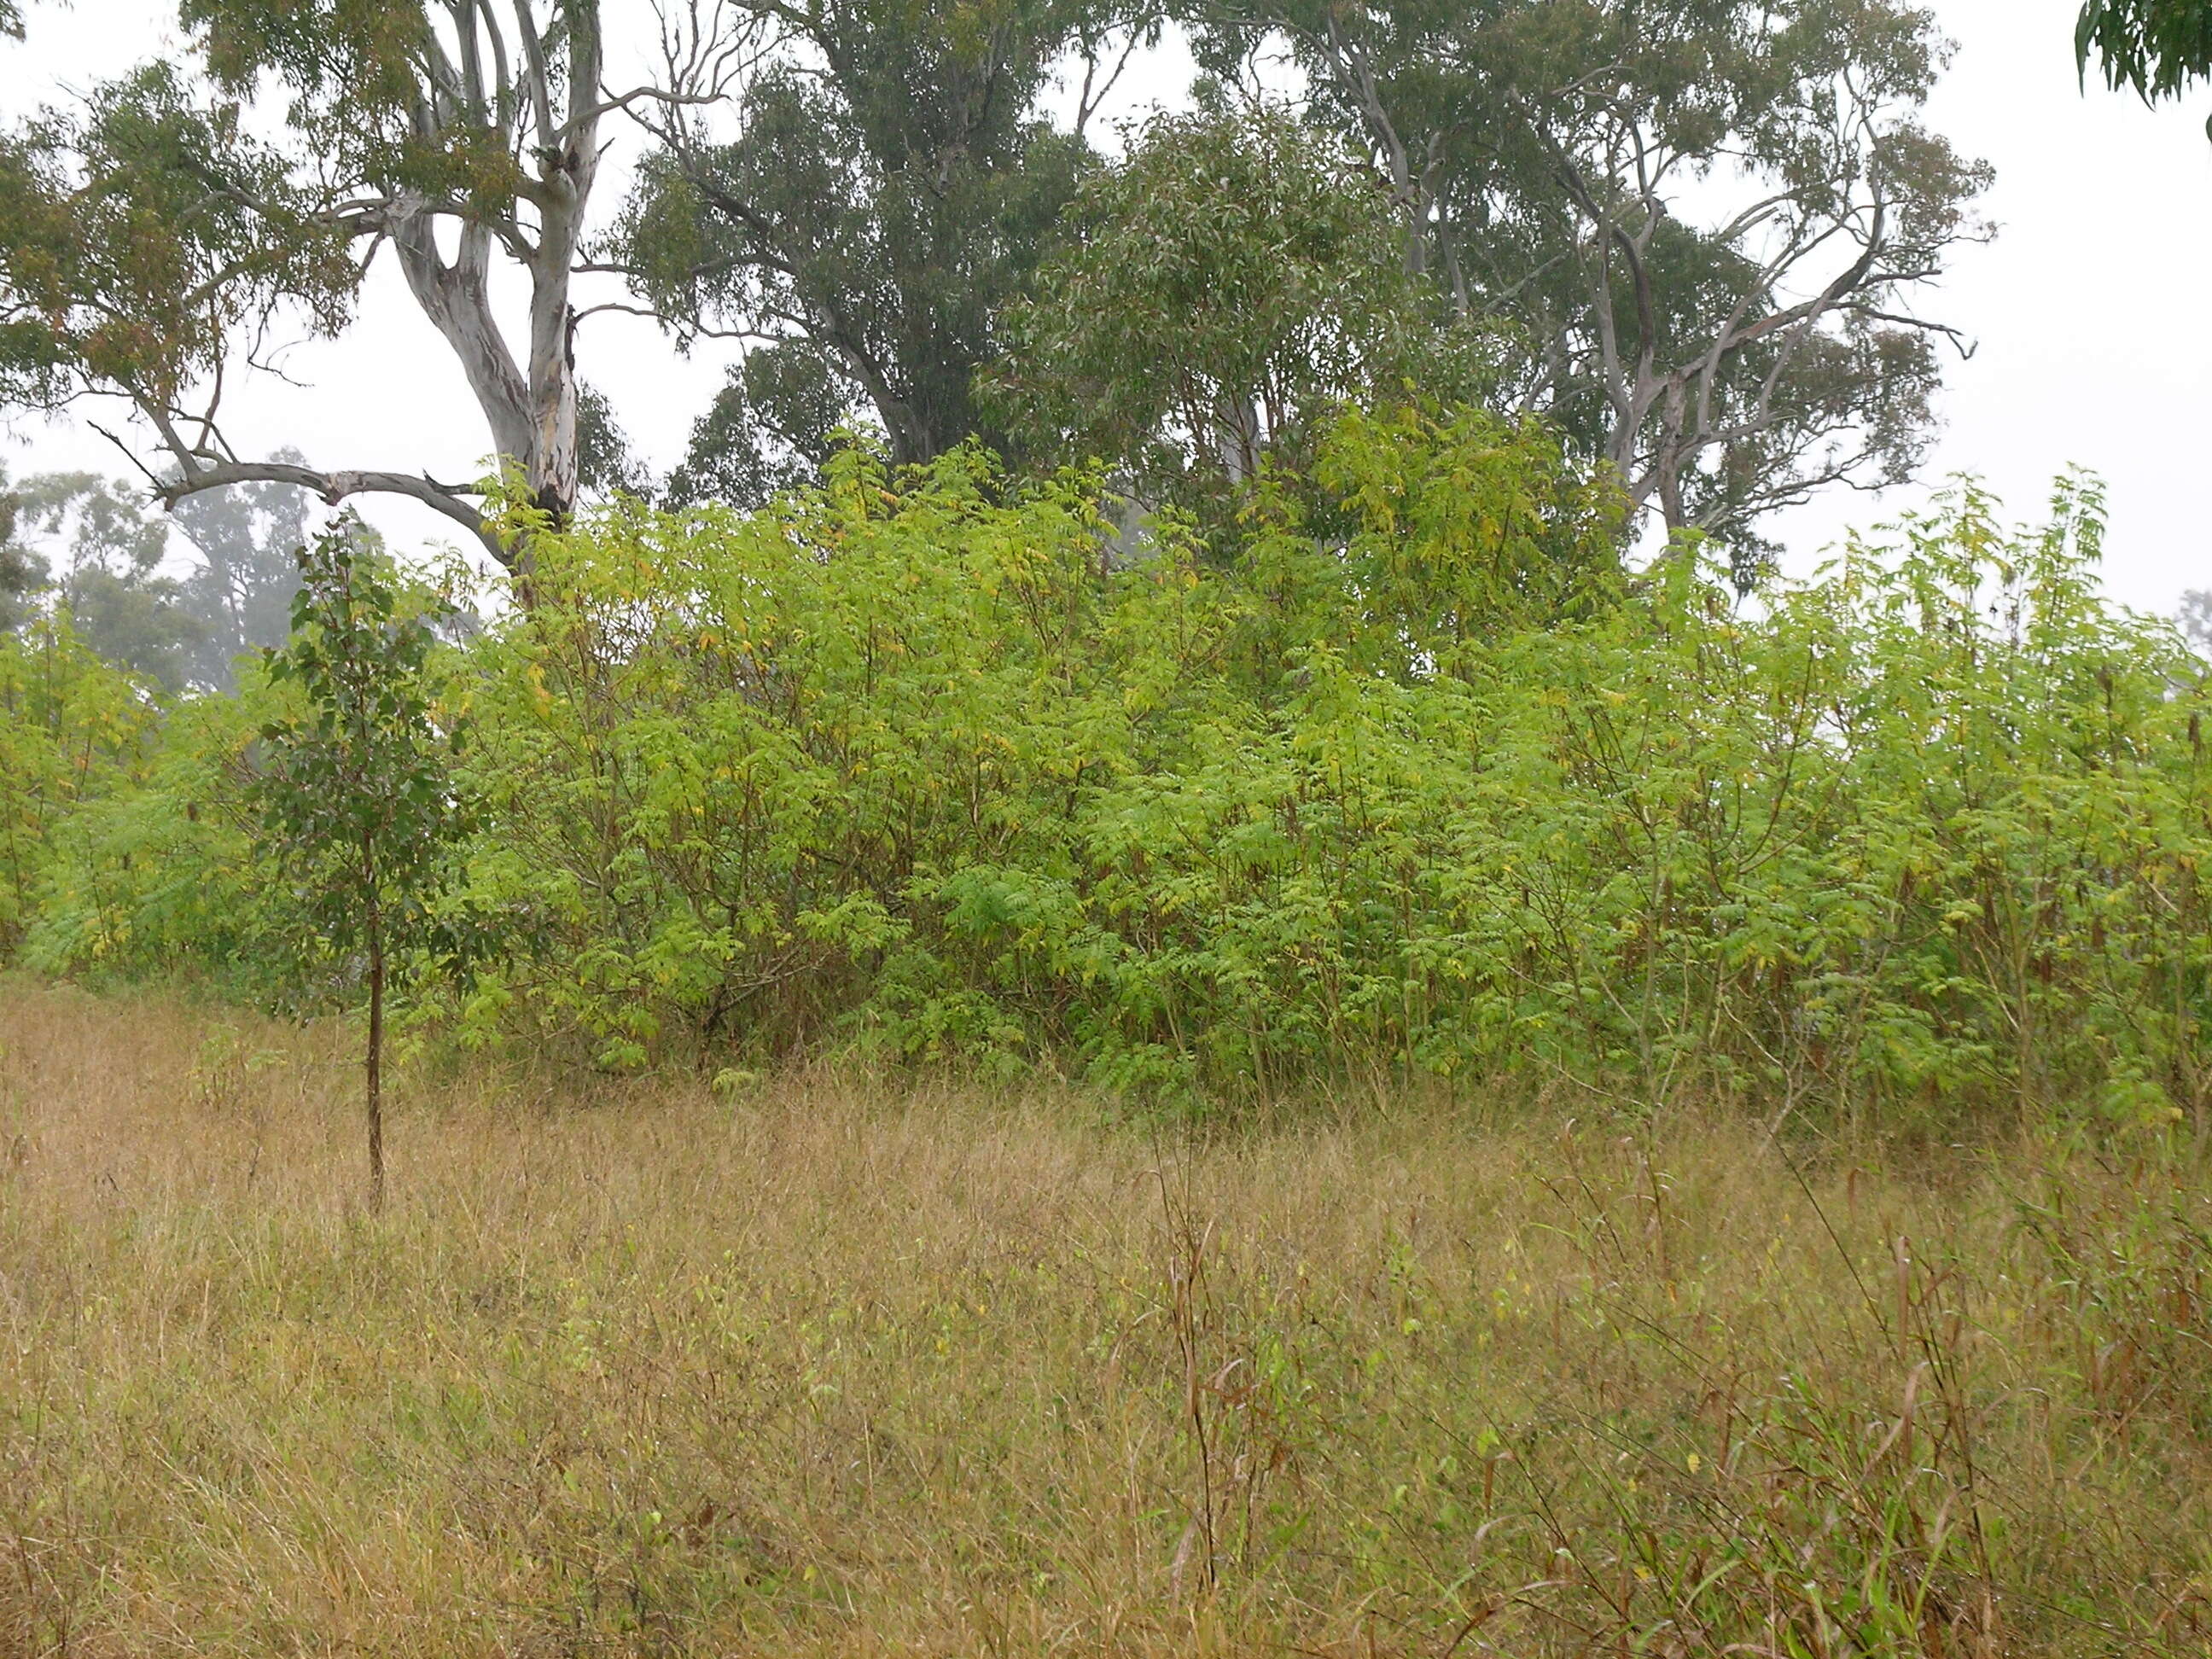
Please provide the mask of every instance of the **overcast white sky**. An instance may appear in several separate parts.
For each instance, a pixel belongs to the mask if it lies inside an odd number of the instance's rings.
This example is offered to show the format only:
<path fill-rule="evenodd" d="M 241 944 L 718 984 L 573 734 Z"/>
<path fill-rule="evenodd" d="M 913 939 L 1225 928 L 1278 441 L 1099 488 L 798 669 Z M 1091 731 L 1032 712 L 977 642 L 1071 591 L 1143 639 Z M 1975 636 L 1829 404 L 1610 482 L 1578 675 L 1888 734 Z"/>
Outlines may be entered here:
<path fill-rule="evenodd" d="M 2054 475 L 2071 462 L 2096 469 L 2110 482 L 2113 521 L 2105 567 L 2108 591 L 2126 604 L 2169 612 L 2184 588 L 2212 586 L 2212 150 L 2204 126 L 2212 91 L 2158 112 L 2097 88 L 2078 92 L 2070 52 L 2077 0 L 1935 0 L 1933 9 L 1960 51 L 1929 112 L 1930 125 L 1996 165 L 1998 180 L 1984 207 L 2001 228 L 1993 245 L 1966 250 L 1924 312 L 1960 326 L 1978 344 L 1972 361 L 1952 363 L 1929 485 L 1957 471 L 1978 472 L 2021 517 L 2038 512 Z M 322 465 L 388 465 L 462 474 L 481 459 L 488 441 L 451 358 L 410 307 L 387 260 L 368 288 L 357 326 L 343 341 L 302 345 L 286 360 L 295 386 L 265 381 L 233 393 L 229 426 L 242 453 L 294 444 Z M 27 45 L 0 44 L 0 118 L 13 120 L 40 103 L 170 46 L 165 0 L 76 0 L 69 9 L 36 9 Z M 581 372 L 609 394 L 635 443 L 657 466 L 671 463 L 720 377 L 720 360 L 678 361 L 648 323 L 611 315 L 589 321 L 579 346 Z M 1917 486 L 1875 499 L 1843 491 L 1776 522 L 1795 568 L 1807 567 L 1849 526 L 1869 525 L 1926 497 Z M 29 421 L 0 437 L 0 456 L 11 473 L 66 465 L 121 471 L 115 452 L 83 428 Z M 374 514 L 390 534 L 444 539 L 451 527 L 426 511 L 390 503 Z M 620 181 L 609 179 L 602 205 L 612 208 Z"/>

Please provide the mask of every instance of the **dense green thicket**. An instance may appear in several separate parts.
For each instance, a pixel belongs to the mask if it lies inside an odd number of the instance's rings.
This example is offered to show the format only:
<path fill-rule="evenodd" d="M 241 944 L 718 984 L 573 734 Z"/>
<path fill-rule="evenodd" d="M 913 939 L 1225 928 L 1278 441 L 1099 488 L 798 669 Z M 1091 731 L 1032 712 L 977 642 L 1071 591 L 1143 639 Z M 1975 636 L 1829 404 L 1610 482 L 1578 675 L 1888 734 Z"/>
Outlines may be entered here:
<path fill-rule="evenodd" d="M 2200 666 L 2170 628 L 2111 610 L 2091 586 L 2101 505 L 2093 487 L 2063 485 L 2045 529 L 2008 534 L 1977 493 L 1749 605 L 1688 545 L 1633 578 L 1618 567 L 1616 504 L 1535 428 L 1407 414 L 1349 416 L 1322 444 L 1312 476 L 1261 487 L 1226 565 L 1170 525 L 1133 542 L 1103 515 L 1091 480 L 1011 486 L 970 450 L 911 474 L 848 453 L 824 489 L 755 515 L 622 508 L 543 543 L 536 608 L 448 656 L 449 706 L 470 711 L 466 786 L 483 812 L 464 904 L 501 921 L 506 959 L 464 988 L 419 978 L 417 1006 L 487 1041 L 520 1032 L 578 1039 L 610 1067 L 840 1044 L 988 1069 L 1055 1068 L 1139 1097 L 1231 1101 L 1407 1074 L 1581 1083 L 1650 1103 L 1684 1091 L 1751 1095 L 1772 1107 L 1929 1116 L 2018 1102 L 2141 1124 L 2204 1109 L 2198 1025 L 2212 1009 L 2212 916 L 2200 867 L 2212 845 Z M 174 706 L 139 757 L 45 791 L 37 859 L 13 865 L 21 953 L 46 969 L 149 975 L 189 963 L 277 1000 L 346 988 L 351 967 L 283 949 L 296 909 L 230 805 L 275 687 Z M 0 738 L 10 777 L 62 777 L 82 733 L 17 697 Z M 15 684 L 47 642 L 0 645 Z"/>
<path fill-rule="evenodd" d="M 128 793 L 139 785 L 155 714 L 142 689 L 90 651 L 63 620 L 39 618 L 16 634 L 0 633 L 0 953 L 15 945 L 42 895 L 49 896 L 61 848 L 79 814 L 93 805 Z"/>

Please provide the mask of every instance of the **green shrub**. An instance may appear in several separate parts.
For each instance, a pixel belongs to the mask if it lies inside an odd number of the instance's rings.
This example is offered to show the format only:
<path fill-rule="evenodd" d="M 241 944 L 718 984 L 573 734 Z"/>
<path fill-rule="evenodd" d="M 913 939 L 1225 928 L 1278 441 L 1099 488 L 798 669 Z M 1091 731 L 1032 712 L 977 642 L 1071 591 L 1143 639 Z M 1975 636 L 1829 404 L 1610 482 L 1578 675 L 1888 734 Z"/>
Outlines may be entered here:
<path fill-rule="evenodd" d="M 113 982 L 194 977 L 240 998 L 296 1007 L 306 997 L 315 970 L 291 944 L 291 894 L 256 843 L 240 793 L 244 758 L 267 694 L 251 674 L 244 696 L 187 698 L 162 710 L 149 735 L 148 755 L 125 787 L 81 801 L 54 833 L 34 915 L 21 942 L 21 957 L 33 969 Z"/>
<path fill-rule="evenodd" d="M 642 1063 L 677 1031 L 790 1044 L 836 1031 L 908 1055 L 1021 1065 L 1067 1054 L 1116 1081 L 1228 1082 L 1238 1060 L 1203 1032 L 1239 1002 L 1232 963 L 1255 944 L 1184 896 L 1208 872 L 1170 845 L 1178 815 L 1207 811 L 1208 769 L 1280 749 L 1330 638 L 1376 636 L 1403 672 L 1413 583 L 1364 538 L 1345 556 L 1290 555 L 1295 514 L 1265 502 L 1249 574 L 1215 572 L 1170 523 L 1133 558 L 1118 557 L 1091 480 L 1009 491 L 972 453 L 898 481 L 856 450 L 821 495 L 755 518 L 634 514 L 601 522 L 543 554 L 533 616 L 486 646 L 479 787 L 501 824 L 483 900 L 537 902 L 552 949 L 507 987 L 542 1016 L 591 1031 L 607 1064 Z M 1582 565 L 1610 566 L 1610 493 L 1573 478 L 1548 438 L 1474 417 L 1446 423 L 1350 422 L 1331 455 L 1352 468 L 1360 450 L 1409 452 L 1481 495 L 1480 522 L 1421 522 L 1439 592 L 1477 594 L 1485 562 L 1505 570 L 1557 549 L 1561 573 L 1523 608 L 1551 613 Z M 1410 488 L 1376 479 L 1361 516 L 1380 526 Z M 1155 883 L 1140 868 L 1147 852 L 1169 860 Z"/>
<path fill-rule="evenodd" d="M 973 457 L 896 483 L 856 454 L 826 494 L 762 517 L 632 515 L 597 524 L 549 556 L 538 612 L 485 648 L 483 782 L 507 827 L 486 860 L 495 901 L 535 900 L 551 947 L 514 971 L 498 1001 L 588 1032 L 608 1064 L 641 1064 L 700 1037 L 778 1048 L 833 1038 L 992 1066 L 1068 1066 L 1108 1085 L 1234 1097 L 1404 1073 L 1565 1077 L 1651 1100 L 1683 1089 L 1750 1091 L 1778 1105 L 1914 1111 L 2023 1097 L 2152 1125 L 2203 1096 L 2194 1056 L 2208 938 L 2196 867 L 2206 831 L 2197 667 L 2169 630 L 2110 610 L 2089 586 L 2101 517 L 2094 489 L 2067 485 L 2047 530 L 2011 537 L 1972 490 L 1887 546 L 1855 545 L 1819 577 L 1739 606 L 1722 572 L 1678 549 L 1632 590 L 1610 562 L 1607 506 L 1540 437 L 1486 422 L 1353 416 L 1323 453 L 1324 515 L 1263 496 L 1239 565 L 1216 570 L 1164 530 L 1141 559 L 1121 561 L 1082 482 L 1009 495 Z"/>
<path fill-rule="evenodd" d="M 158 708 L 151 689 L 101 659 L 84 645 L 63 618 L 40 617 L 16 634 L 0 633 L 0 957 L 18 942 L 35 908 L 39 893 L 53 865 L 58 838 L 74 815 L 86 806 L 128 791 L 141 780 Z"/>

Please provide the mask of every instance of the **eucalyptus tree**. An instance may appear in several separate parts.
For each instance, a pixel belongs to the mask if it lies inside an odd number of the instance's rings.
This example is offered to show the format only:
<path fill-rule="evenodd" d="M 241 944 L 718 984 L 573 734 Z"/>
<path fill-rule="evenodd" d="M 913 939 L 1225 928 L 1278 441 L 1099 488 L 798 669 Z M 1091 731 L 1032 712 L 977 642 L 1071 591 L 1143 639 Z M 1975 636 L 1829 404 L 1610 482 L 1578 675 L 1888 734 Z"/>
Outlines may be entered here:
<path fill-rule="evenodd" d="M 654 141 L 611 246 L 610 261 L 632 274 L 642 300 L 686 344 L 716 333 L 744 342 L 746 358 L 696 433 L 678 488 L 759 495 L 789 478 L 788 463 L 819 455 L 833 429 L 857 413 L 872 413 L 898 463 L 927 461 L 984 426 L 972 394 L 975 369 L 994 352 L 996 311 L 1024 290 L 1060 213 L 1093 159 L 1083 130 L 1129 56 L 1157 35 L 1157 23 L 1105 0 L 733 0 L 716 11 L 726 42 L 745 30 L 743 61 L 724 55 L 712 97 L 640 106 Z M 1072 124 L 1055 127 L 1040 105 L 1063 62 L 1085 67 Z"/>
<path fill-rule="evenodd" d="M 1268 52 L 1287 52 L 1302 71 L 1316 109 L 1363 146 L 1399 212 L 1408 268 L 1431 275 L 1463 313 L 1508 322 L 1524 340 L 1519 400 L 1556 418 L 1617 469 L 1633 497 L 1674 527 L 1702 526 L 1751 545 L 1759 516 L 1831 484 L 1878 485 L 1906 477 L 1924 449 L 1947 328 L 1919 310 L 1956 246 L 1987 234 L 1970 207 L 1990 174 L 1922 125 L 1919 115 L 1948 51 L 1927 11 L 1895 0 L 1666 0 L 1601 7 L 1579 0 L 1391 0 L 1350 9 L 1325 0 L 1194 0 L 1206 60 L 1224 76 L 1243 73 Z"/>
<path fill-rule="evenodd" d="M 169 547 L 168 525 L 139 492 L 91 471 L 29 474 L 9 492 L 9 539 L 18 551 L 0 561 L 37 574 L 40 611 L 61 611 L 80 639 L 97 654 L 174 693 L 189 684 L 191 660 L 208 635 L 204 625 L 186 604 L 182 583 L 161 568 Z M 17 622 L 28 618 L 27 593 L 16 602 Z"/>
<path fill-rule="evenodd" d="M 330 336 L 347 326 L 368 262 L 388 246 L 419 311 L 443 338 L 473 395 L 511 491 L 556 522 L 572 511 L 580 483 L 573 287 L 611 116 L 668 93 L 659 88 L 607 88 L 600 0 L 180 0 L 178 16 L 192 46 L 186 62 L 152 64 L 0 137 L 0 398 L 53 409 L 94 398 L 120 400 L 153 436 L 139 464 L 166 504 L 243 482 L 300 484 L 330 502 L 378 492 L 416 499 L 465 527 L 510 565 L 521 553 L 486 528 L 481 481 L 243 458 L 223 434 L 222 394 L 241 374 L 273 368 L 268 347 L 281 328 Z M 521 276 L 521 304 L 502 313 L 507 273 Z"/>
<path fill-rule="evenodd" d="M 173 522 L 188 546 L 188 569 L 177 579 L 178 603 L 196 623 L 199 634 L 184 666 L 187 683 L 198 689 L 221 692 L 234 689 L 237 659 L 283 643 L 289 631 L 291 601 L 300 585 L 299 552 L 317 538 L 312 497 L 294 485 L 264 482 L 201 493 L 179 501 Z M 374 534 L 356 519 L 345 520 L 348 532 L 368 547 Z M 277 460 L 299 463 L 297 452 L 278 452 Z"/>
<path fill-rule="evenodd" d="M 300 582 L 295 556 L 314 536 L 307 492 L 281 483 L 247 483 L 185 497 L 170 515 L 126 482 L 80 471 L 34 473 L 0 489 L 0 630 L 17 626 L 40 609 L 65 611 L 76 633 L 96 653 L 173 691 L 229 691 L 238 656 L 283 643 L 289 631 L 290 600 Z M 300 465 L 296 452 L 278 452 L 276 461 Z"/>
<path fill-rule="evenodd" d="M 1349 402 L 1483 402 L 1492 392 L 1498 343 L 1455 319 L 1435 286 L 1406 267 L 1391 202 L 1344 141 L 1275 105 L 1235 110 L 1216 101 L 1190 114 L 1157 116 L 1135 135 L 1127 159 L 1086 180 L 1065 220 L 1063 243 L 1040 267 L 1035 296 L 1008 307 L 1005 352 L 990 370 L 988 394 L 1027 450 L 1045 461 L 1114 457 L 1138 498 L 1220 510 L 1270 462 L 1302 465 L 1322 422 Z"/>
<path fill-rule="evenodd" d="M 2200 653 L 2212 655 L 2212 591 L 2202 589 L 2184 590 L 2174 619 L 2183 635 Z"/>

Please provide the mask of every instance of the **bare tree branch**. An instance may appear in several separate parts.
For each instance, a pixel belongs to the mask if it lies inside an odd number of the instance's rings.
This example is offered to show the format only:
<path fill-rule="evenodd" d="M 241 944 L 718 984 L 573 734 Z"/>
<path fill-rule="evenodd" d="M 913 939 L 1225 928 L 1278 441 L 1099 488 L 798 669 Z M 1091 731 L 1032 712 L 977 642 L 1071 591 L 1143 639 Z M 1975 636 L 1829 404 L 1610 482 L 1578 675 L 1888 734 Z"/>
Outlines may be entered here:
<path fill-rule="evenodd" d="M 173 479 L 153 478 L 155 497 L 172 512 L 181 501 L 193 495 L 246 483 L 276 483 L 296 485 L 311 491 L 332 507 L 351 497 L 367 494 L 393 495 L 421 502 L 464 527 L 503 563 L 510 556 L 485 523 L 480 510 L 463 497 L 475 491 L 439 483 L 427 476 L 380 471 L 320 471 L 282 462 L 230 462 L 195 465 Z"/>

